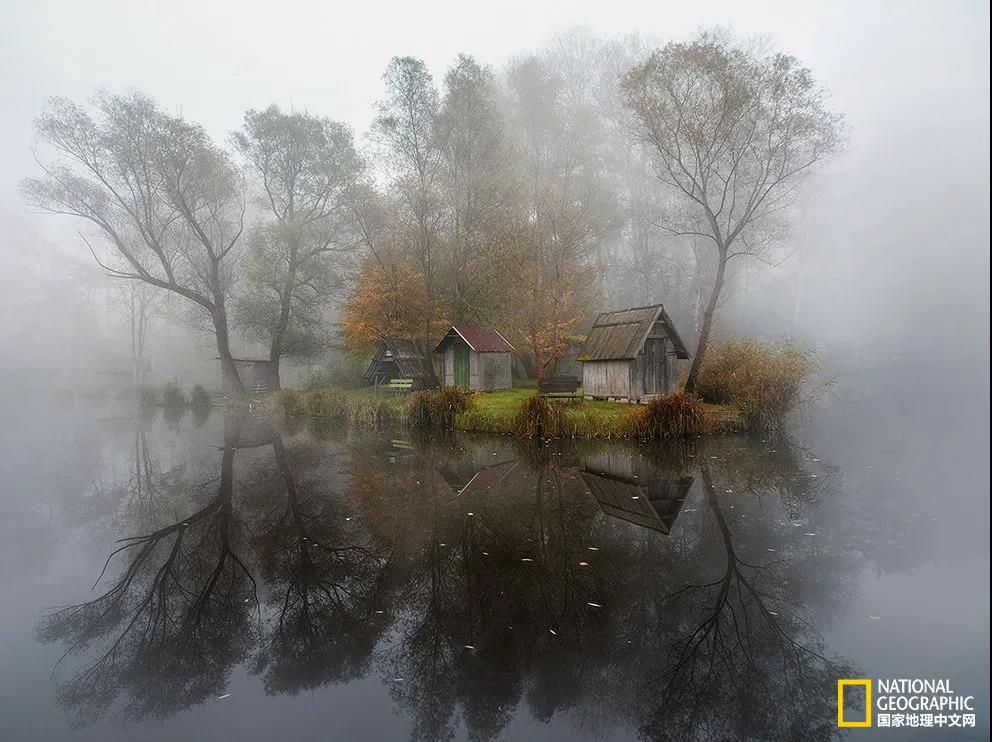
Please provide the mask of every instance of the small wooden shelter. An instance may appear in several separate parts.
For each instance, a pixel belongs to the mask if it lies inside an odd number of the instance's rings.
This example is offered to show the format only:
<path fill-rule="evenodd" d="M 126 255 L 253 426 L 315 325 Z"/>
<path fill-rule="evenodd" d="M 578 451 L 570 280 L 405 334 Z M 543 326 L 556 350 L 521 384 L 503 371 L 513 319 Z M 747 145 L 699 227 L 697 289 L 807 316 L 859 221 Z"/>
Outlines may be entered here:
<path fill-rule="evenodd" d="M 235 358 L 233 360 L 245 392 L 251 394 L 271 392 L 276 390 L 276 378 L 273 372 L 273 365 L 271 361 L 260 359 L 243 359 Z M 234 395 L 236 391 L 230 388 L 225 379 L 223 391 L 225 395 Z"/>
<path fill-rule="evenodd" d="M 488 391 L 512 388 L 512 375 L 511 371 L 513 346 L 495 329 L 473 327 L 464 325 L 452 325 L 436 347 L 433 353 L 440 359 L 438 376 L 442 384 L 475 391 Z"/>
<path fill-rule="evenodd" d="M 588 336 L 578 359 L 582 364 L 582 381 L 583 393 L 587 398 L 606 399 L 635 402 L 647 401 L 658 395 L 670 394 L 676 390 L 678 377 L 676 359 L 688 359 L 690 355 L 663 306 L 655 305 L 601 313 L 597 318 Z"/>
<path fill-rule="evenodd" d="M 411 341 L 398 338 L 385 337 L 381 340 L 365 374 L 365 384 L 376 387 L 396 379 L 412 379 L 414 389 L 426 388 L 432 384 L 433 374 L 429 364 Z"/>

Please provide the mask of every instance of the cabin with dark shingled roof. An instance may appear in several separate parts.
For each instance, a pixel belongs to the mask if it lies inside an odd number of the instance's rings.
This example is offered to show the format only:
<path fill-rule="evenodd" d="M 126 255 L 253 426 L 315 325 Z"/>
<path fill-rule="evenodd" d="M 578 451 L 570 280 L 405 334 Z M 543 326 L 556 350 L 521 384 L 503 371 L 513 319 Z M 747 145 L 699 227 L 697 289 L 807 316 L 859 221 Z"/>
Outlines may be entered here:
<path fill-rule="evenodd" d="M 434 353 L 439 360 L 437 364 L 439 380 L 442 385 L 454 386 L 473 391 L 491 391 L 512 388 L 512 374 L 511 370 L 513 346 L 495 329 L 459 325 L 452 325 L 435 348 Z"/>
<path fill-rule="evenodd" d="M 602 313 L 597 318 L 577 359 L 582 363 L 582 390 L 587 398 L 634 402 L 646 402 L 656 396 L 670 394 L 676 390 L 678 379 L 677 359 L 689 359 L 689 353 L 663 306 L 658 304 Z"/>

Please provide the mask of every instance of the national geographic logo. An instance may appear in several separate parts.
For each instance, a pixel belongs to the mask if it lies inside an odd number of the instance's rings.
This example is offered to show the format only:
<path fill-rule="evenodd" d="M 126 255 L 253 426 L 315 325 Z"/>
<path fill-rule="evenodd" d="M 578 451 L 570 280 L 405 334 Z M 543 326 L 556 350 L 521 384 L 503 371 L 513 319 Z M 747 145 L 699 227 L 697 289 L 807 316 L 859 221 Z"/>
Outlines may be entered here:
<path fill-rule="evenodd" d="M 976 728 L 976 716 L 974 712 L 974 696 L 957 694 L 952 687 L 949 679 L 893 679 L 846 678 L 837 680 L 837 726 L 844 728 L 862 728 L 874 726 L 879 727 L 942 728 Z M 863 701 L 863 712 L 858 709 Z"/>
<path fill-rule="evenodd" d="M 837 684 L 837 727 L 872 727 L 872 679 L 838 679 Z M 859 720 L 848 720 L 845 716 L 845 689 L 851 687 L 864 687 L 864 718 Z"/>

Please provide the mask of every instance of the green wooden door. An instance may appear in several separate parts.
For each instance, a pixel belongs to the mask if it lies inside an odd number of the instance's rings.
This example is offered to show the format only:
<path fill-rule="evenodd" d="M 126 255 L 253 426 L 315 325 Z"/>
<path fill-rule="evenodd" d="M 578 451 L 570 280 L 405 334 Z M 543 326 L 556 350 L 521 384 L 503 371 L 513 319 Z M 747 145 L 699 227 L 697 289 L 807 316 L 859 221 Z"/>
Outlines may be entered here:
<path fill-rule="evenodd" d="M 469 389 L 470 369 L 470 348 L 466 345 L 456 345 L 454 349 L 454 382 L 455 386 L 465 389 Z"/>

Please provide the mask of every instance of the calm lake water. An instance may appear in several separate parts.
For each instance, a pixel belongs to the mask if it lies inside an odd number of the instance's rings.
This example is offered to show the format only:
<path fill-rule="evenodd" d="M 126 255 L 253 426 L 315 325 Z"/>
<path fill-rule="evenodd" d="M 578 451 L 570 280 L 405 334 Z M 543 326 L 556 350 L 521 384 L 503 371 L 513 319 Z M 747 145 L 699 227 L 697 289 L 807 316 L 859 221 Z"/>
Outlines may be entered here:
<path fill-rule="evenodd" d="M 398 739 L 815 739 L 836 736 L 836 679 L 843 677 L 948 678 L 958 693 L 977 696 L 975 730 L 851 730 L 851 737 L 987 739 L 989 731 L 989 542 L 987 393 L 972 407 L 928 405 L 878 373 L 841 374 L 839 394 L 783 436 L 713 438 L 682 449 L 586 442 L 529 442 L 462 436 L 419 438 L 407 432 L 350 435 L 340 430 L 287 429 L 243 411 L 173 419 L 109 405 L 28 400 L 9 409 L 3 436 L 0 538 L 0 738 L 5 740 Z"/>

